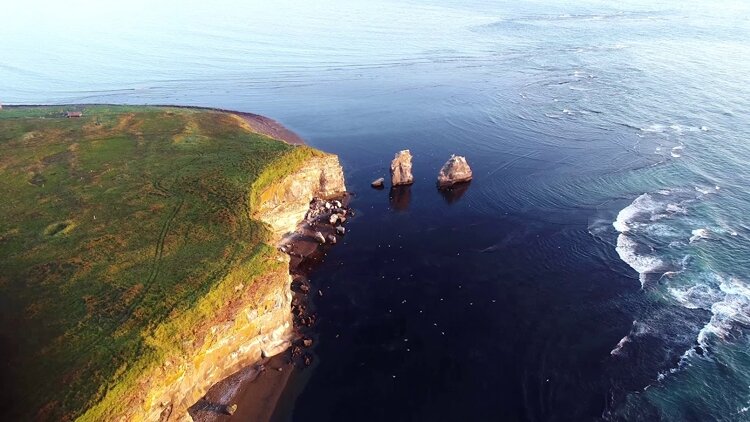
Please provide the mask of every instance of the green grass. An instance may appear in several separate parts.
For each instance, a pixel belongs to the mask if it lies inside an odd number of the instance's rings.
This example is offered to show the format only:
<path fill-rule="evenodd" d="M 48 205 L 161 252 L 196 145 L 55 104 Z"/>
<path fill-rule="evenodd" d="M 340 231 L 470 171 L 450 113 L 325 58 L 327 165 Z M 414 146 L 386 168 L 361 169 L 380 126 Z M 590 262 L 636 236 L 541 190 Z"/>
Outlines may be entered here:
<path fill-rule="evenodd" d="M 0 375 L 9 381 L 1 404 L 9 408 L 13 419 L 73 420 L 104 399 L 113 407 L 133 388 L 138 376 L 169 353 L 179 353 L 183 339 L 233 292 L 238 280 L 249 283 L 278 264 L 265 226 L 249 217 L 260 190 L 299 167 L 305 159 L 322 153 L 306 147 L 295 147 L 249 132 L 239 120 L 228 114 L 202 110 L 152 107 L 88 106 L 80 119 L 61 118 L 64 107 L 7 108 L 0 111 L 0 269 L 0 357 L 7 362 Z M 104 414 L 101 405 L 85 416 L 93 421 Z"/>

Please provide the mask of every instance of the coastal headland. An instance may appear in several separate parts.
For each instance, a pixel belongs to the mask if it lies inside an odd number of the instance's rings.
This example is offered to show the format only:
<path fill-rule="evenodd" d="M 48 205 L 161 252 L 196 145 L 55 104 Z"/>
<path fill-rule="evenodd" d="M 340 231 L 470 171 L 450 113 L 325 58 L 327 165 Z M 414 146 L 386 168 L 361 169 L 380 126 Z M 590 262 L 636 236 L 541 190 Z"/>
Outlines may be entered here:
<path fill-rule="evenodd" d="M 289 256 L 277 248 L 282 238 L 306 218 L 312 198 L 332 198 L 347 191 L 338 157 L 301 145 L 301 138 L 269 118 L 250 114 L 187 107 L 86 105 L 62 106 L 5 107 L 0 113 L 0 189 L 5 199 L 0 205 L 0 306 L 0 376 L 4 381 L 0 409 L 11 420 L 191 420 L 187 410 L 201 399 L 213 385 L 289 348 L 296 338 Z"/>

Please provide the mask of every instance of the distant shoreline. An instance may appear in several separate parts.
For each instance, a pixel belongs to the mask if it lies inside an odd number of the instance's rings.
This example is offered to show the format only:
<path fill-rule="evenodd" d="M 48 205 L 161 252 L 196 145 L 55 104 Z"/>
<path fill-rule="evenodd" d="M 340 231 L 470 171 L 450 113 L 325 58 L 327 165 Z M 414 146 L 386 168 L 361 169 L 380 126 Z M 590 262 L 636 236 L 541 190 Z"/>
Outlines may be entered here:
<path fill-rule="evenodd" d="M 123 105 L 137 107 L 141 106 L 146 107 L 163 107 L 215 111 L 236 115 L 249 125 L 254 132 L 282 141 L 292 145 L 306 145 L 305 141 L 296 133 L 277 121 L 265 116 L 253 113 L 212 107 L 208 107 L 185 105 L 161 104 L 126 104 L 104 103 L 71 103 L 69 104 L 17 104 L 3 105 L 4 108 L 45 107 L 77 107 L 100 106 L 119 106 Z"/>

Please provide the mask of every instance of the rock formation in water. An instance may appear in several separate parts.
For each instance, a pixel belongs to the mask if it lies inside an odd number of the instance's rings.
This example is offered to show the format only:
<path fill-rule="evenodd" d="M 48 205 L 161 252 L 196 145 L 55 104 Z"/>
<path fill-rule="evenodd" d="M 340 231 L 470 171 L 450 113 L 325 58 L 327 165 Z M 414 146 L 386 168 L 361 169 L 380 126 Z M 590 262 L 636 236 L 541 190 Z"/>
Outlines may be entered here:
<path fill-rule="evenodd" d="M 413 184 L 413 176 L 411 171 L 412 167 L 412 156 L 409 150 L 402 150 L 396 154 L 391 164 L 391 178 L 393 186 L 406 185 Z"/>
<path fill-rule="evenodd" d="M 466 157 L 453 155 L 451 157 L 444 165 L 441 169 L 438 175 L 437 181 L 440 188 L 445 188 L 450 187 L 458 183 L 468 182 L 468 181 L 472 180 L 472 171 L 465 158 Z"/>
<path fill-rule="evenodd" d="M 371 186 L 374 188 L 378 188 L 379 189 L 384 187 L 384 183 L 385 179 L 381 177 L 371 182 Z"/>
<path fill-rule="evenodd" d="M 226 280 L 236 293 L 229 303 L 217 303 L 211 320 L 197 321 L 193 332 L 196 337 L 188 344 L 183 344 L 180 356 L 165 357 L 164 363 L 155 370 L 144 373 L 141 379 L 137 380 L 139 393 L 122 404 L 122 413 L 118 412 L 116 417 L 131 421 L 191 421 L 187 409 L 201 398 L 211 386 L 241 369 L 257 363 L 264 357 L 276 355 L 290 347 L 294 338 L 294 315 L 290 311 L 292 307 L 291 276 L 289 272 L 290 256 L 279 250 L 270 253 L 278 263 L 274 271 L 261 274 L 246 274 L 245 279 Z M 342 169 L 335 155 L 312 157 L 296 171 L 265 189 L 260 196 L 260 204 L 253 212 L 254 218 L 267 224 L 272 229 L 272 238 L 268 243 L 278 244 L 284 234 L 295 231 L 298 224 L 305 219 L 312 199 L 329 197 L 346 191 Z"/>

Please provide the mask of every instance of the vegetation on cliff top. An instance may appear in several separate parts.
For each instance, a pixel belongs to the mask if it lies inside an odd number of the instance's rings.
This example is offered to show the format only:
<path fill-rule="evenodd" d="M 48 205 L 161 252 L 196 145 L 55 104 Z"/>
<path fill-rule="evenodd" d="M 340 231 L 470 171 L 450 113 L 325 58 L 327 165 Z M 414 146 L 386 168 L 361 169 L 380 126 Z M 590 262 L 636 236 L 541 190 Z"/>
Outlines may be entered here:
<path fill-rule="evenodd" d="M 87 106 L 81 118 L 64 118 L 64 107 L 6 108 L 0 112 L 0 268 L 0 344 L 2 405 L 14 419 L 73 420 L 105 397 L 115 406 L 118 394 L 126 394 L 140 372 L 180 346 L 182 337 L 189 334 L 196 319 L 206 312 L 206 297 L 218 302 L 233 290 L 217 287 L 231 271 L 251 279 L 277 263 L 265 226 L 250 218 L 255 189 L 263 188 L 319 152 L 306 147 L 294 147 L 249 131 L 242 121 L 231 114 L 205 110 L 157 107 Z"/>

